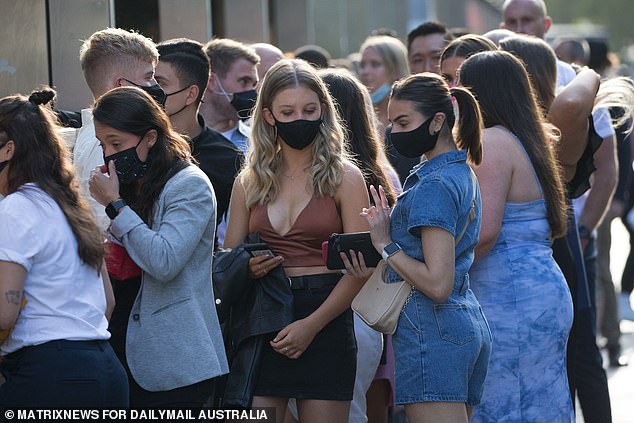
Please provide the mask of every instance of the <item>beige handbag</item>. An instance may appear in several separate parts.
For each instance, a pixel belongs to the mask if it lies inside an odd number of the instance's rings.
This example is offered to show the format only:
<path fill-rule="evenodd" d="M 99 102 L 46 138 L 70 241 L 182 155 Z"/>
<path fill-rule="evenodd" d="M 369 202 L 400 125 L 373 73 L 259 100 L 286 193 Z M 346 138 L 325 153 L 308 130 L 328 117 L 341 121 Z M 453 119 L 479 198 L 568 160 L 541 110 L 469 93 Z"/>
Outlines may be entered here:
<path fill-rule="evenodd" d="M 390 335 L 395 333 L 400 314 L 413 294 L 414 287 L 405 281 L 394 283 L 384 283 L 384 275 L 386 268 L 385 260 L 381 260 L 370 277 L 365 283 L 355 298 L 352 303 L 352 308 L 362 320 L 372 328 L 382 333 Z"/>
<path fill-rule="evenodd" d="M 414 286 L 405 281 L 393 283 L 385 283 L 386 264 L 384 260 L 381 260 L 370 277 L 353 300 L 351 307 L 366 324 L 377 331 L 391 336 L 395 333 L 400 314 L 409 301 L 414 291 Z M 472 205 L 469 217 L 463 230 L 455 241 L 455 246 L 459 243 L 471 222 L 475 219 L 476 197 L 476 178 L 472 171 L 472 179 L 474 184 Z"/>

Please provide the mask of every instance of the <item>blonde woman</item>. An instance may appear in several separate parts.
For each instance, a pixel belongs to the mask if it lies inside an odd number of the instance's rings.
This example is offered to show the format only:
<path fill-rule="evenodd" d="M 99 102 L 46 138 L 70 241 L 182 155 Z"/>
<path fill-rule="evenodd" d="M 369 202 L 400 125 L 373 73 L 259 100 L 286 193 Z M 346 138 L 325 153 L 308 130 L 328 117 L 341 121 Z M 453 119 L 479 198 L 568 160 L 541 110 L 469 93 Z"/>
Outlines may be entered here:
<path fill-rule="evenodd" d="M 281 60 L 270 69 L 263 83 L 253 114 L 252 137 L 246 165 L 236 181 L 232 195 L 225 247 L 236 247 L 249 232 L 258 232 L 264 242 L 268 243 L 275 255 L 253 257 L 249 264 L 249 275 L 256 280 L 281 264 L 292 283 L 294 321 L 278 333 L 272 333 L 262 353 L 253 401 L 253 407 L 276 407 L 278 422 L 283 419 L 289 398 L 297 398 L 299 421 L 323 422 L 346 421 L 355 379 L 356 349 L 350 303 L 367 278 L 330 272 L 323 264 L 320 245 L 332 233 L 368 231 L 368 225 L 359 214 L 359 207 L 369 207 L 369 199 L 363 176 L 359 169 L 349 161 L 344 145 L 344 136 L 331 97 L 316 71 L 308 64 L 300 60 Z"/>
<path fill-rule="evenodd" d="M 407 58 L 407 49 L 401 41 L 393 37 L 387 36 L 371 36 L 365 40 L 360 49 L 361 57 L 360 78 L 362 82 L 369 90 L 378 120 L 378 133 L 383 134 L 385 128 L 388 124 L 387 108 L 392 84 L 396 81 L 408 75 L 410 71 Z"/>

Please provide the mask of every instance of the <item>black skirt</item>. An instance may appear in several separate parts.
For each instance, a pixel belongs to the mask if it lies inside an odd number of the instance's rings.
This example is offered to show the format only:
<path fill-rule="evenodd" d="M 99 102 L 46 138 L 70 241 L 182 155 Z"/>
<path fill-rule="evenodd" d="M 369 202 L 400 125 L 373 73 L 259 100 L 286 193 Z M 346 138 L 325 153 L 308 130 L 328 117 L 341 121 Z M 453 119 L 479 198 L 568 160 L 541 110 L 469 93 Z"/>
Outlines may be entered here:
<path fill-rule="evenodd" d="M 269 343 L 276 335 L 276 332 L 266 338 L 261 358 L 258 378 L 254 392 L 254 396 L 270 396 L 303 399 L 334 400 L 352 401 L 356 370 L 356 342 L 354 333 L 352 309 L 347 309 L 321 330 L 315 337 L 304 353 L 297 359 L 291 359 L 273 350 Z M 315 311 L 325 301 L 342 275 L 331 273 L 292 278 L 294 320 L 303 319 Z"/>

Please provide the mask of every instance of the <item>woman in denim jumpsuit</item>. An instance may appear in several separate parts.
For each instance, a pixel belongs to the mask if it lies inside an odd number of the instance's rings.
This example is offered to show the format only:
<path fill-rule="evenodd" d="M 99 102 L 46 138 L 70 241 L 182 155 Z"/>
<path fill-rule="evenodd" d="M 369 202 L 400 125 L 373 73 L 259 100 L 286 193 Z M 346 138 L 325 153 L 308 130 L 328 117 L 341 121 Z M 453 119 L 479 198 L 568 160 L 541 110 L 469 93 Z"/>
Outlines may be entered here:
<path fill-rule="evenodd" d="M 388 111 L 392 126 L 388 132 L 395 147 L 406 156 L 425 154 L 425 160 L 412 170 L 391 214 L 382 187 L 370 189 L 376 206 L 361 212 L 370 222 L 373 246 L 387 257 L 389 282 L 406 281 L 414 286 L 411 297 L 402 311 L 393 339 L 396 362 L 396 403 L 405 405 L 408 422 L 469 421 L 470 407 L 479 403 L 490 355 L 491 335 L 479 304 L 469 287 L 468 271 L 472 263 L 479 233 L 481 209 L 478 185 L 466 159 L 477 165 L 481 159 L 480 129 L 481 119 L 478 106 L 472 95 L 463 88 L 449 88 L 438 75 L 426 73 L 411 76 L 393 85 Z M 453 101 L 455 97 L 461 116 L 455 141 L 452 131 L 455 120 Z M 355 272 L 358 263 L 352 263 L 347 270 Z"/>

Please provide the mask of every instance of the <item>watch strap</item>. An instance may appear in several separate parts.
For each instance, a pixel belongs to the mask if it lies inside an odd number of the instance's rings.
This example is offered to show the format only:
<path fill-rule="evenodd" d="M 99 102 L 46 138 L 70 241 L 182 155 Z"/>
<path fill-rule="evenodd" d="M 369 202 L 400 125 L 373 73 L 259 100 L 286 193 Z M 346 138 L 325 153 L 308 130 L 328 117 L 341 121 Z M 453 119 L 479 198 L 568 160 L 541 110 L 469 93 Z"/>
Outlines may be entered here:
<path fill-rule="evenodd" d="M 121 209 L 127 205 L 123 199 L 119 198 L 111 202 L 106 206 L 105 211 L 108 217 L 112 220 L 116 218 L 118 214 L 120 209 Z"/>

